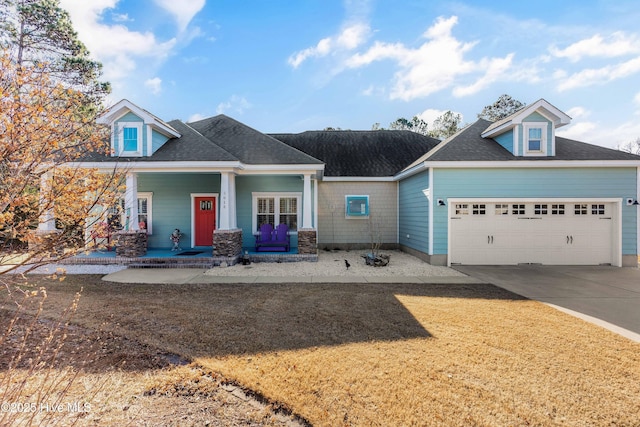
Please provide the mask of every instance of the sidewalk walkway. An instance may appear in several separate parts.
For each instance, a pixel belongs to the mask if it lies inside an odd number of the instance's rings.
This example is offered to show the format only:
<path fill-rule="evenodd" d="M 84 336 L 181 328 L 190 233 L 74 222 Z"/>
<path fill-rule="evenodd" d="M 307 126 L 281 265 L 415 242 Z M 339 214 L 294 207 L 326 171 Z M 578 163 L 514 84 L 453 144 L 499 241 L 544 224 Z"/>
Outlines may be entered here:
<path fill-rule="evenodd" d="M 431 284 L 476 284 L 485 282 L 469 276 L 360 276 L 326 276 L 322 275 L 310 276 L 220 276 L 204 274 L 209 270 L 196 268 L 186 269 L 151 268 L 134 269 L 129 268 L 103 276 L 103 281 L 122 283 L 143 283 L 152 284 L 175 283 L 179 284 L 188 283 L 202 283 L 221 284 L 242 283 L 246 284 L 257 283 L 402 283 Z"/>

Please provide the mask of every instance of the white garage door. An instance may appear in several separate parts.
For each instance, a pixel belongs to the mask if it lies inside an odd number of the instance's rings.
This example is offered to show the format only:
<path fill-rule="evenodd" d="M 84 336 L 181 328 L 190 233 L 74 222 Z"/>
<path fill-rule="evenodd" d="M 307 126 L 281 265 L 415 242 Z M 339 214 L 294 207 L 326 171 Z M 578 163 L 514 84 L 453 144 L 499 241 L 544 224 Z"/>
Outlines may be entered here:
<path fill-rule="evenodd" d="M 537 202 L 533 201 L 513 202 L 455 201 L 450 204 L 449 255 L 451 264 L 490 265 L 532 263 L 536 264 L 563 265 L 583 265 L 616 264 L 614 257 L 614 238 L 616 226 L 614 212 L 616 204 L 609 202 Z"/>

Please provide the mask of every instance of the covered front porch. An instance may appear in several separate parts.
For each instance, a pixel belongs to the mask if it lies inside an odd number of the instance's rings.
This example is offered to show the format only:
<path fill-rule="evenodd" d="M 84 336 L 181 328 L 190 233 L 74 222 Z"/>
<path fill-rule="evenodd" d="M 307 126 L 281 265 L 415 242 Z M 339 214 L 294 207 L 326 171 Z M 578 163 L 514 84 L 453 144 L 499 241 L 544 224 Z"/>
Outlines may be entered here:
<path fill-rule="evenodd" d="M 301 260 L 298 255 L 317 255 L 316 230 L 317 183 L 309 172 L 287 171 L 278 175 L 246 174 L 236 171 L 163 171 L 138 169 L 127 172 L 126 187 L 120 217 L 121 229 L 110 234 L 106 242 L 103 236 L 98 236 L 99 248 L 116 248 L 114 253 L 103 251 L 80 257 L 78 262 L 94 262 L 98 259 L 107 263 L 138 264 L 150 259 L 156 264 L 189 264 L 208 263 L 214 265 L 232 265 L 241 261 L 248 254 L 253 262 Z M 274 224 L 287 223 L 290 231 L 290 251 L 256 253 L 255 244 L 257 231 L 264 222 Z M 179 247 L 188 255 L 183 255 L 171 250 L 174 231 L 179 234 Z"/>

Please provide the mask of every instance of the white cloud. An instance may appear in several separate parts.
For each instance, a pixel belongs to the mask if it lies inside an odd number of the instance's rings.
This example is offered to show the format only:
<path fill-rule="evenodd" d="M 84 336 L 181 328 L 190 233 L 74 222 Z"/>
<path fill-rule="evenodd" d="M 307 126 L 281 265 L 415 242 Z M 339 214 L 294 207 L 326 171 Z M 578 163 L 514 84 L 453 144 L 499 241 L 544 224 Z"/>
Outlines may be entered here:
<path fill-rule="evenodd" d="M 171 39 L 165 42 L 159 42 L 153 33 L 132 31 L 123 25 L 107 25 L 102 22 L 102 16 L 107 10 L 115 8 L 119 0 L 61 0 L 60 5 L 69 12 L 75 29 L 78 33 L 80 38 L 90 51 L 92 56 L 103 63 L 104 78 L 117 85 L 118 81 L 129 77 L 136 68 L 139 60 L 145 58 L 148 62 L 149 58 L 163 61 L 175 46 L 176 38 Z"/>
<path fill-rule="evenodd" d="M 423 37 L 428 40 L 416 48 L 410 48 L 401 43 L 386 43 L 378 41 L 364 53 L 356 53 L 346 61 L 347 67 L 356 68 L 368 65 L 375 61 L 390 60 L 397 62 L 398 70 L 394 76 L 394 85 L 390 93 L 391 99 L 409 100 L 426 96 L 454 85 L 457 78 L 463 75 L 480 75 L 473 84 L 465 86 L 457 86 L 454 90 L 454 96 L 466 96 L 477 92 L 497 80 L 507 78 L 506 74 L 512 67 L 513 54 L 509 54 L 502 58 L 484 58 L 477 62 L 464 59 L 465 55 L 478 43 L 474 42 L 463 42 L 452 36 L 452 30 L 459 20 L 455 15 L 449 18 L 439 17 L 434 24 L 425 31 Z"/>
<path fill-rule="evenodd" d="M 246 98 L 238 95 L 232 95 L 227 101 L 219 103 L 215 111 L 219 114 L 225 114 L 229 111 L 234 112 L 239 114 L 243 114 L 247 110 L 253 106 L 248 102 Z"/>
<path fill-rule="evenodd" d="M 112 19 L 117 22 L 131 22 L 134 20 L 128 16 L 128 14 L 124 13 L 126 14 L 113 13 L 112 15 Z"/>
<path fill-rule="evenodd" d="M 289 57 L 288 62 L 293 68 L 297 68 L 306 60 L 312 58 L 324 57 L 335 52 L 354 50 L 367 40 L 370 34 L 370 28 L 367 24 L 359 22 L 351 24 L 343 28 L 339 34 L 321 39 L 316 45 L 297 52 L 293 54 Z"/>
<path fill-rule="evenodd" d="M 483 59 L 480 64 L 480 68 L 486 70 L 484 74 L 479 78 L 473 84 L 465 86 L 459 86 L 453 89 L 453 95 L 457 97 L 472 95 L 489 86 L 496 81 L 503 80 L 506 74 L 512 67 L 512 62 L 514 54 L 510 54 L 503 58 L 499 58 Z"/>
<path fill-rule="evenodd" d="M 603 57 L 608 58 L 640 53 L 640 38 L 632 34 L 628 35 L 623 32 L 616 32 L 605 38 L 598 33 L 590 38 L 579 41 L 570 45 L 563 49 L 559 49 L 554 46 L 549 47 L 551 54 L 557 57 L 569 59 L 572 62 L 576 62 L 585 57 Z"/>
<path fill-rule="evenodd" d="M 618 79 L 627 77 L 640 72 L 640 56 L 628 61 L 606 66 L 599 68 L 591 68 L 582 70 L 567 76 L 559 81 L 557 88 L 559 91 L 563 91 L 575 88 L 607 83 Z"/>
<path fill-rule="evenodd" d="M 562 128 L 557 131 L 558 136 L 585 142 L 610 148 L 616 148 L 624 144 L 637 139 L 640 134 L 640 122 L 636 120 L 631 120 L 618 124 L 611 124 L 603 122 L 586 120 L 582 121 L 577 120 L 572 124 Z"/>
<path fill-rule="evenodd" d="M 205 0 L 182 0 L 178 1 L 174 0 L 153 0 L 156 4 L 167 11 L 172 14 L 178 25 L 180 31 L 184 31 L 193 18 L 205 5 Z"/>
<path fill-rule="evenodd" d="M 144 83 L 145 87 L 149 88 L 151 92 L 155 95 L 158 95 L 162 90 L 162 80 L 158 77 L 153 77 L 155 78 L 147 79 Z"/>
<path fill-rule="evenodd" d="M 573 120 L 583 119 L 587 118 L 591 116 L 591 111 L 590 111 L 585 108 L 580 106 L 575 106 L 577 107 L 573 107 L 566 111 L 566 114 L 570 116 Z"/>
<path fill-rule="evenodd" d="M 196 113 L 192 115 L 187 119 L 187 123 L 190 123 L 198 121 L 203 119 L 207 117 L 199 113 Z"/>
<path fill-rule="evenodd" d="M 640 92 L 638 92 L 634 97 L 633 99 L 634 103 L 640 106 Z"/>

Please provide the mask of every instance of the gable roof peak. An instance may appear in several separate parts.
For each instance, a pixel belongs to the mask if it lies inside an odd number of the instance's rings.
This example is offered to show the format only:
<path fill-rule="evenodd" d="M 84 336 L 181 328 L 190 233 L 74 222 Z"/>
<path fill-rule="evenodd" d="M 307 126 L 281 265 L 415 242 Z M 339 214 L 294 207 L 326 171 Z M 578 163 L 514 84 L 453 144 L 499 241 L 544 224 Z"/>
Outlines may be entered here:
<path fill-rule="evenodd" d="M 138 106 L 127 99 L 123 99 L 110 107 L 97 118 L 97 123 L 110 125 L 116 120 L 124 115 L 128 112 L 130 112 L 141 118 L 145 124 L 152 125 L 155 129 L 169 137 L 180 137 L 180 133 L 169 124 L 148 111 Z"/>
<path fill-rule="evenodd" d="M 545 98 L 541 98 L 535 102 L 522 108 L 503 119 L 495 122 L 488 126 L 482 133 L 482 137 L 490 138 L 511 129 L 517 125 L 522 123 L 522 121 L 533 113 L 537 112 L 548 119 L 553 123 L 555 128 L 561 127 L 570 123 L 571 117 L 544 99 Z"/>

